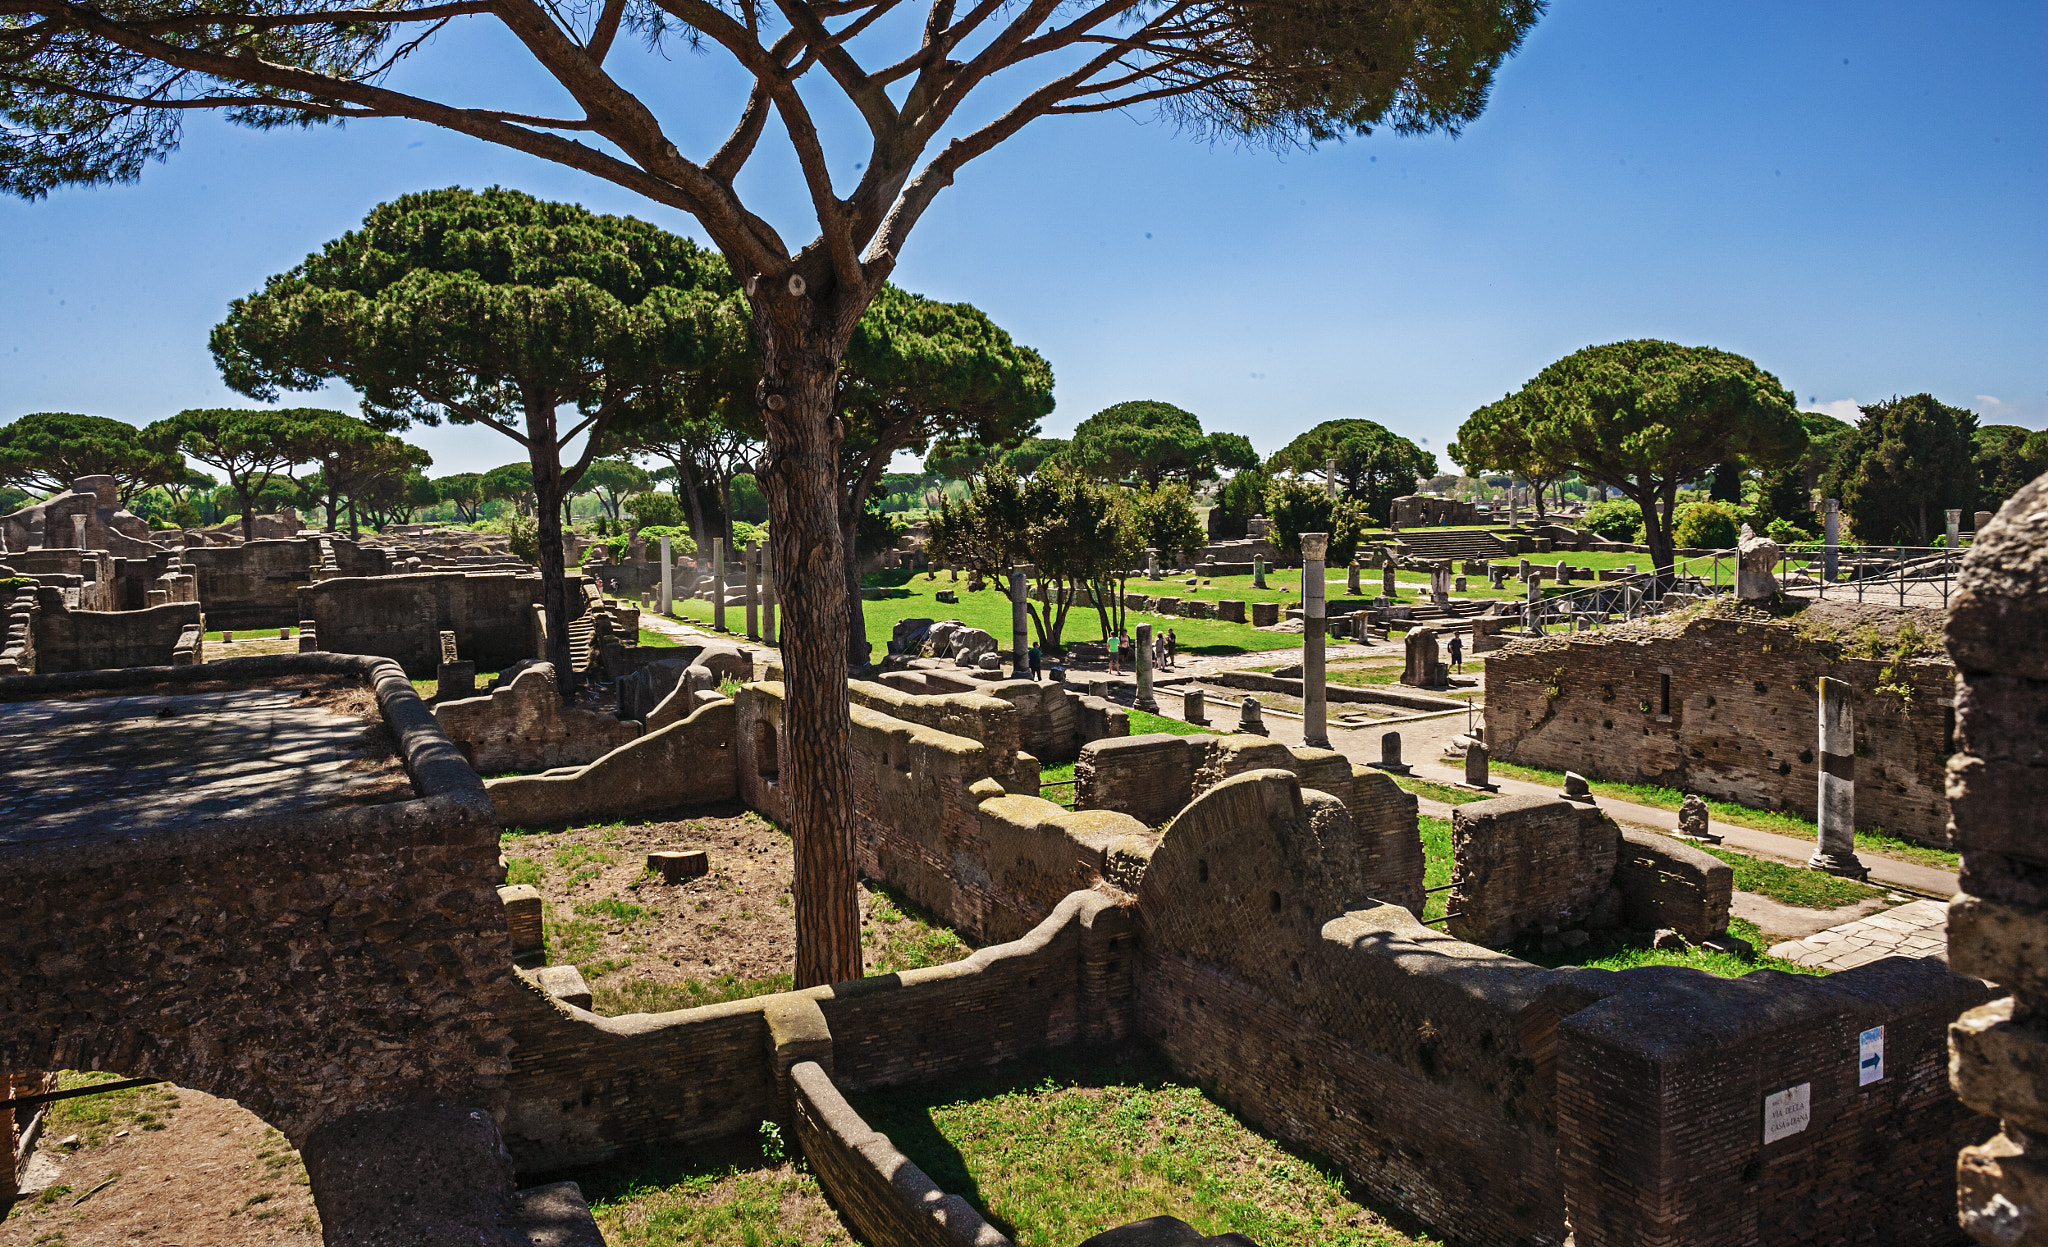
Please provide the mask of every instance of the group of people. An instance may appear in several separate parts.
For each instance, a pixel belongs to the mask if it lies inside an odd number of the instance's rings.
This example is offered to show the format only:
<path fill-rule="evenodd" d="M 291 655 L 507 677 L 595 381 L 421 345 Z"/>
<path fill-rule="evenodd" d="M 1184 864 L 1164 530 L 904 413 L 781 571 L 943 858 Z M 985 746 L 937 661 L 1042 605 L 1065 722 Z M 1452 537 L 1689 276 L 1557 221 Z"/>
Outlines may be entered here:
<path fill-rule="evenodd" d="M 1151 642 L 1151 661 L 1154 668 L 1170 670 L 1174 667 L 1177 650 L 1177 636 L 1173 628 L 1154 633 Z M 1125 655 L 1132 655 L 1132 662 L 1135 669 L 1135 656 L 1134 643 L 1128 630 L 1120 630 L 1107 638 L 1106 644 L 1112 674 L 1122 674 Z"/>

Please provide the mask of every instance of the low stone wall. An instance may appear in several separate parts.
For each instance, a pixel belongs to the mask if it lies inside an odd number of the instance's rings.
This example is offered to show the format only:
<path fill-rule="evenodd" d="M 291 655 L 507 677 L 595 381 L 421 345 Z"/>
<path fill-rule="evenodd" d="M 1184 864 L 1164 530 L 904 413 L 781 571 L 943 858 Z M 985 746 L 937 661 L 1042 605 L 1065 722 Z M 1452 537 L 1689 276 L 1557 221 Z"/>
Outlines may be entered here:
<path fill-rule="evenodd" d="M 592 711 L 564 708 L 552 665 L 544 662 L 527 667 L 510 682 L 487 695 L 438 703 L 433 710 L 443 729 L 479 773 L 528 772 L 589 764 L 642 734 L 642 723 Z"/>
<path fill-rule="evenodd" d="M 187 546 L 182 559 L 197 577 L 199 599 L 213 628 L 239 631 L 292 626 L 308 616 L 300 614 L 299 589 L 312 583 L 323 556 L 318 540 L 295 538 L 261 539 L 234 546 Z"/>
<path fill-rule="evenodd" d="M 65 607 L 62 590 L 46 586 L 38 589 L 38 610 L 35 617 L 35 668 L 38 672 L 53 673 L 170 665 L 185 628 L 201 623 L 201 607 L 196 603 L 172 603 L 139 610 L 119 611 L 73 610 Z"/>
<path fill-rule="evenodd" d="M 1619 925 L 1618 902 L 1606 902 L 1622 838 L 1618 826 L 1594 805 L 1538 796 L 1506 796 L 1454 807 L 1452 822 L 1454 869 L 1447 911 L 1455 915 L 1446 925 L 1459 939 L 1496 948 L 1547 927 L 1547 933 L 1589 925 L 1605 901 L 1610 911 L 1598 925 Z"/>
<path fill-rule="evenodd" d="M 1623 828 L 1612 882 L 1621 894 L 1624 923 L 1634 929 L 1670 928 L 1695 943 L 1726 933 L 1732 896 L 1733 867 L 1708 853 L 1667 836 L 1634 828 Z"/>
<path fill-rule="evenodd" d="M 459 659 L 476 662 L 479 672 L 498 671 L 524 659 L 544 657 L 536 636 L 535 611 L 542 598 L 539 575 L 504 572 L 432 572 L 391 576 L 334 578 L 297 590 L 288 621 L 313 620 L 322 648 L 331 652 L 369 654 L 395 659 L 414 678 L 432 678 L 441 660 L 440 632 L 455 632 Z M 581 593 L 571 592 L 572 617 L 580 607 Z"/>
<path fill-rule="evenodd" d="M 503 1130 L 506 1145 L 522 1172 L 536 1173 L 600 1161 L 642 1144 L 694 1142 L 753 1132 L 763 1119 L 786 1118 L 787 1100 L 778 1096 L 777 1046 L 769 1018 L 795 1001 L 814 1001 L 828 1030 L 832 1079 L 842 1087 L 857 1088 L 945 1077 L 1063 1046 L 1107 1042 L 1128 1034 L 1136 968 L 1134 914 L 1099 895 L 1072 895 L 1020 939 L 982 949 L 960 962 L 857 981 L 667 1013 L 605 1018 L 554 1000 L 521 974 L 525 986 L 507 995 L 512 1067 Z"/>
<path fill-rule="evenodd" d="M 1733 1247 L 1738 1244 L 1934 1244 L 1966 1241 L 1956 1224 L 1954 1152 L 1991 1136 L 1996 1124 L 1959 1103 L 1946 1085 L 1945 1024 L 1991 994 L 1980 981 L 1949 973 L 1938 961 L 1893 958 L 1822 978 L 1758 971 L 1734 980 L 1663 967 L 1627 971 L 1627 989 L 1574 1014 L 1558 1027 L 1559 1166 L 1579 1247 Z M 1772 1099 L 1788 1092 L 1804 1106 L 1781 1105 L 1774 1129 Z M 1876 1048 L 1861 1041 L 1879 1027 Z"/>
<path fill-rule="evenodd" d="M 792 1067 L 795 1136 L 807 1161 L 840 1212 L 865 1242 L 880 1247 L 1010 1247 L 1012 1240 L 991 1227 L 963 1198 L 943 1192 L 922 1170 L 901 1153 L 887 1137 L 873 1130 L 847 1103 L 823 1068 L 812 1060 Z"/>
<path fill-rule="evenodd" d="M 1381 686 L 1362 687 L 1331 683 L 1325 686 L 1326 699 L 1333 703 L 1358 703 L 1391 705 L 1425 712 L 1466 709 L 1467 702 Z M 1261 672 L 1225 671 L 1202 676 L 1200 682 L 1231 688 L 1282 693 L 1298 697 L 1303 696 L 1303 681 L 1299 678 L 1289 678 Z"/>
<path fill-rule="evenodd" d="M 611 819 L 733 799 L 738 794 L 733 701 L 722 699 L 698 707 L 692 715 L 632 740 L 584 766 L 551 774 L 503 777 L 486 781 L 485 786 L 500 826 L 540 826 Z"/>

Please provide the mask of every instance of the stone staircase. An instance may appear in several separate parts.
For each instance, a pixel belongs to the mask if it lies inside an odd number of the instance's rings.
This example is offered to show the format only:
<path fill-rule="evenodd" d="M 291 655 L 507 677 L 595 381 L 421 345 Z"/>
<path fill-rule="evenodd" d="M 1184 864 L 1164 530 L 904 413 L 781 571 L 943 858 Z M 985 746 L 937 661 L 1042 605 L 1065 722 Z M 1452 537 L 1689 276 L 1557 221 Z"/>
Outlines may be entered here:
<path fill-rule="evenodd" d="M 1406 554 L 1432 560 L 1453 559 L 1492 559 L 1514 554 L 1515 550 L 1497 539 L 1491 532 L 1475 529 L 1403 529 L 1397 536 Z"/>

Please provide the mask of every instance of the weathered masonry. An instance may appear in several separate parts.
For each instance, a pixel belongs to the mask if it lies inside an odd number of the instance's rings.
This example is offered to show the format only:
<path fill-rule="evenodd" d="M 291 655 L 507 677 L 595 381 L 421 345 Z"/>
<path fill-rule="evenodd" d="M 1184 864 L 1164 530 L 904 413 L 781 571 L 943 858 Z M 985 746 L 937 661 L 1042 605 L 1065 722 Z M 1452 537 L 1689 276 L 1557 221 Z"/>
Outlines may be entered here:
<path fill-rule="evenodd" d="M 1815 752 L 1815 677 L 1826 676 L 1849 683 L 1856 697 L 1856 806 L 1859 828 L 1945 846 L 1949 813 L 1943 773 L 1954 735 L 1954 668 L 1930 643 L 1940 635 L 1941 612 L 1823 603 L 1785 620 L 1732 607 L 1709 607 L 1671 621 L 1657 618 L 1591 632 L 1517 640 L 1487 657 L 1486 742 L 1497 760 L 1583 773 L 1605 780 L 1659 784 L 1815 818 L 1820 761 Z"/>

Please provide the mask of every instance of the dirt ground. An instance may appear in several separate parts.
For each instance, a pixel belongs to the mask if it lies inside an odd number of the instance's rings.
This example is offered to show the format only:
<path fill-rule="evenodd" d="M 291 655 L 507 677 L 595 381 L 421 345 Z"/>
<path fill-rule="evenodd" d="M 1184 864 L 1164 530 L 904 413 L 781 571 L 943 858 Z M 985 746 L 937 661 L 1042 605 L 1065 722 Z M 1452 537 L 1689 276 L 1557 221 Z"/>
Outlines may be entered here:
<path fill-rule="evenodd" d="M 234 1102 L 187 1089 L 159 1088 L 69 1101 L 65 1112 L 55 1113 L 37 1151 L 34 1171 L 46 1194 L 19 1204 L 0 1227 L 0 1247 L 92 1247 L 115 1244 L 147 1244 L 153 1247 L 241 1247 L 259 1244 L 318 1244 L 321 1233 L 302 1164 L 282 1136 Z M 61 1144 L 75 1134 L 79 1141 L 71 1148 Z"/>
<path fill-rule="evenodd" d="M 595 826 L 533 834 L 506 833 L 502 846 L 509 863 L 508 882 L 531 884 L 544 896 L 547 964 L 578 964 L 593 992 L 595 1011 L 607 1014 L 660 1011 L 788 988 L 794 960 L 793 849 L 788 835 L 758 815 L 735 806 L 677 819 L 632 825 Z M 870 975 L 954 961 L 973 950 L 949 930 L 930 925 L 899 900 L 862 883 L 860 898 L 866 961 Z M 645 869 L 650 851 L 705 849 L 711 873 L 670 886 Z"/>

